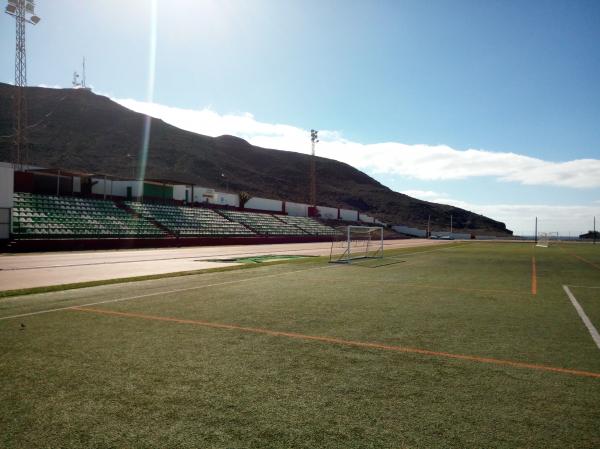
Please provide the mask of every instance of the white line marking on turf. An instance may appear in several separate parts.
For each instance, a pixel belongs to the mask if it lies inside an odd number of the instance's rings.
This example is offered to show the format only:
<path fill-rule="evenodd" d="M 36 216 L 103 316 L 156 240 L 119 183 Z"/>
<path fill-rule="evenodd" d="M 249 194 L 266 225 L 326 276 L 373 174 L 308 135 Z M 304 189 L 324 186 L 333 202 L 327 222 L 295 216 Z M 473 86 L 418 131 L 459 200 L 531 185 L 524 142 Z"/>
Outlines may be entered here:
<path fill-rule="evenodd" d="M 37 315 L 67 310 L 78 307 L 86 307 L 104 304 L 113 303 L 150 297 L 154 296 L 165 295 L 211 287 L 233 284 L 274 277 L 314 270 L 332 268 L 340 265 L 329 265 L 300 270 L 296 270 L 282 273 L 278 273 L 231 281 L 229 281 L 179 289 L 170 290 L 127 297 L 82 304 L 67 306 L 59 308 L 47 309 L 39 311 L 3 317 L 0 317 L 0 321 Z"/>
<path fill-rule="evenodd" d="M 581 306 L 578 302 L 575 297 L 570 290 L 567 285 L 563 285 L 563 288 L 583 322 L 587 328 L 591 335 L 598 348 L 600 349 L 600 335 L 590 320 Z"/>

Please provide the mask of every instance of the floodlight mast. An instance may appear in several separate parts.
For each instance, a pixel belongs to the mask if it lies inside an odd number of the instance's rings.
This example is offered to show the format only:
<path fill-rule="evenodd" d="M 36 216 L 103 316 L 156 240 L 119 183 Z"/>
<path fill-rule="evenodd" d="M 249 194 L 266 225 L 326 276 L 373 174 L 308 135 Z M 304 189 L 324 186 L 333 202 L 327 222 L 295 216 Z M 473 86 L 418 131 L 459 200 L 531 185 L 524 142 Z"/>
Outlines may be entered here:
<path fill-rule="evenodd" d="M 310 176 L 310 197 L 309 201 L 311 206 L 316 207 L 316 153 L 315 155 L 316 144 L 319 142 L 318 137 L 318 131 L 311 128 L 311 146 L 312 144 L 311 153 Z"/>
<path fill-rule="evenodd" d="M 15 70 L 14 120 L 14 144 L 12 156 L 12 164 L 20 171 L 28 161 L 27 142 L 26 136 L 27 118 L 27 109 L 25 89 L 27 85 L 26 48 L 26 23 L 36 25 L 41 19 L 35 13 L 35 0 L 9 0 L 4 12 L 15 18 L 16 24 Z"/>

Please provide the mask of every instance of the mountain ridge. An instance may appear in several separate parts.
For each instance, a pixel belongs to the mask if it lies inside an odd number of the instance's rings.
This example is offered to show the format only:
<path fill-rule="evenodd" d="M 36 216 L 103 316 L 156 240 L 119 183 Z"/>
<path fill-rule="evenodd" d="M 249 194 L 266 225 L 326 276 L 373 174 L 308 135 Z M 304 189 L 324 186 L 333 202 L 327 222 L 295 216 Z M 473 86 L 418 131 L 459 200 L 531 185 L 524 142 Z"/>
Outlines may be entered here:
<path fill-rule="evenodd" d="M 134 164 L 143 141 L 143 132 L 146 116 L 128 109 L 105 97 L 83 90 L 27 87 L 29 124 L 28 137 L 30 145 L 28 162 L 42 166 L 113 174 L 117 176 L 130 177 L 137 168 Z M 258 147 L 238 137 L 229 135 L 210 137 L 180 129 L 157 118 L 150 118 L 151 127 L 146 170 L 146 178 L 169 179 L 235 192 L 245 191 L 251 195 L 304 203 L 308 203 L 308 179 L 310 156 L 305 154 Z M 449 228 L 451 213 L 455 230 L 480 234 L 511 235 L 502 222 L 456 207 L 424 201 L 393 191 L 361 171 L 345 163 L 317 156 L 318 183 L 317 188 L 318 205 L 356 209 L 387 222 L 424 228 L 430 215 L 433 230 L 444 230 Z M 0 83 L 0 136 L 12 134 L 12 100 L 13 86 Z M 10 161 L 11 143 L 6 137 L 0 139 L 0 160 Z"/>

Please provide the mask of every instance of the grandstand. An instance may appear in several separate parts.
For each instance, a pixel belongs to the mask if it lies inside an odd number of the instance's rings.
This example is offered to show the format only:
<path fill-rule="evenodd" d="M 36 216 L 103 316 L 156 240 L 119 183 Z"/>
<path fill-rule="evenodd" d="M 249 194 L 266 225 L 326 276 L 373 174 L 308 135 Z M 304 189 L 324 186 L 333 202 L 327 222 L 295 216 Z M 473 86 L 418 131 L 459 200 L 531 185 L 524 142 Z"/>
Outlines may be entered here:
<path fill-rule="evenodd" d="M 275 236 L 302 236 L 309 235 L 309 233 L 294 225 L 283 221 L 270 214 L 249 212 L 240 212 L 225 210 L 220 213 L 231 220 L 236 221 L 248 227 L 260 235 L 268 236 L 272 235 Z"/>
<path fill-rule="evenodd" d="M 365 224 L 377 223 L 374 217 L 354 211 L 326 206 L 314 206 L 277 199 L 253 197 L 241 205 L 239 195 L 231 192 L 219 192 L 211 188 L 162 180 L 146 180 L 142 181 L 111 176 L 39 167 L 28 167 L 24 170 L 17 170 L 10 164 L 0 162 L 0 245 L 10 251 L 29 251 L 213 245 L 324 242 L 338 234 L 334 227 L 348 224 L 348 220 Z"/>
<path fill-rule="evenodd" d="M 114 202 L 105 200 L 20 193 L 14 193 L 13 220 L 13 233 L 15 237 L 22 238 L 127 238 L 161 237 L 165 235 L 163 231 L 145 219 L 139 218 L 118 207 Z"/>
<path fill-rule="evenodd" d="M 168 237 L 187 238 L 249 238 L 280 237 L 285 238 L 320 239 L 337 235 L 336 230 L 311 218 L 263 213 L 183 206 L 175 204 L 162 204 L 133 201 L 120 202 L 111 200 L 70 196 L 58 196 L 16 192 L 13 197 L 14 201 L 12 216 L 12 235 L 16 240 L 45 239 L 124 239 L 150 238 L 163 240 Z"/>
<path fill-rule="evenodd" d="M 329 226 L 324 225 L 315 220 L 311 218 L 305 217 L 283 216 L 277 216 L 277 218 L 284 222 L 299 228 L 308 234 L 318 236 L 332 236 L 338 234 L 336 230 Z"/>
<path fill-rule="evenodd" d="M 125 202 L 125 205 L 143 217 L 147 219 L 155 220 L 161 225 L 167 228 L 174 234 L 181 237 L 198 236 L 252 236 L 256 234 L 246 227 L 236 222 L 228 220 L 212 210 L 208 209 L 135 202 Z"/>

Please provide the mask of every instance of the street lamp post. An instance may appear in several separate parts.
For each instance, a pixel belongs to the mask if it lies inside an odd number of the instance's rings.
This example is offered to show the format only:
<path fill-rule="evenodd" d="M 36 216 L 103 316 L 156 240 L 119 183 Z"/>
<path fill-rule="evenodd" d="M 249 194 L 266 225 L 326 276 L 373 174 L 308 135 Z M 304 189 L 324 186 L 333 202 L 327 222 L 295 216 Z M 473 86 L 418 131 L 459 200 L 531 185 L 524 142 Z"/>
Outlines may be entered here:
<path fill-rule="evenodd" d="M 319 142 L 318 137 L 318 131 L 311 128 L 311 152 L 310 175 L 310 197 L 309 201 L 311 206 L 314 207 L 316 206 L 316 152 L 315 154 L 316 144 Z"/>
<path fill-rule="evenodd" d="M 17 169 L 23 169 L 22 165 L 28 162 L 26 134 L 27 122 L 27 112 L 25 88 L 27 84 L 26 41 L 26 24 L 35 25 L 41 21 L 40 17 L 35 14 L 35 0 L 8 0 L 8 4 L 5 8 L 5 12 L 9 15 L 15 18 L 16 26 L 15 71 L 14 121 L 14 144 L 12 158 L 12 162 Z"/>

